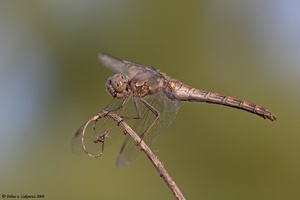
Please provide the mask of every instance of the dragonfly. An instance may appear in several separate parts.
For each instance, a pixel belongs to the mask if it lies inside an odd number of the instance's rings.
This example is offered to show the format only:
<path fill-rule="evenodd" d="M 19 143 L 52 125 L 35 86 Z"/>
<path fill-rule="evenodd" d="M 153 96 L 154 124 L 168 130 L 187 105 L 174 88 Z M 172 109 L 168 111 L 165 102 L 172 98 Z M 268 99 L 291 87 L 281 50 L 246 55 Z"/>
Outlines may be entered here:
<path fill-rule="evenodd" d="M 125 122 L 129 124 L 132 128 L 149 147 L 161 136 L 174 120 L 180 107 L 181 102 L 203 102 L 222 105 L 246 111 L 275 122 L 278 118 L 269 110 L 259 105 L 240 99 L 194 88 L 187 85 L 176 79 L 170 78 L 164 73 L 154 69 L 153 67 L 149 67 L 129 61 L 119 59 L 105 53 L 100 53 L 99 58 L 103 65 L 117 74 L 108 78 L 105 86 L 108 93 L 114 98 L 110 104 L 100 113 L 94 116 L 77 131 L 73 137 L 72 146 L 73 151 L 80 154 L 85 153 L 92 157 L 97 157 L 102 155 L 105 145 L 113 143 L 126 133 L 111 119 L 105 116 L 109 112 L 113 112 L 122 117 Z M 116 164 L 117 167 L 122 167 L 129 164 L 139 155 L 140 151 L 136 143 L 127 135 L 125 140 L 121 148 Z"/>

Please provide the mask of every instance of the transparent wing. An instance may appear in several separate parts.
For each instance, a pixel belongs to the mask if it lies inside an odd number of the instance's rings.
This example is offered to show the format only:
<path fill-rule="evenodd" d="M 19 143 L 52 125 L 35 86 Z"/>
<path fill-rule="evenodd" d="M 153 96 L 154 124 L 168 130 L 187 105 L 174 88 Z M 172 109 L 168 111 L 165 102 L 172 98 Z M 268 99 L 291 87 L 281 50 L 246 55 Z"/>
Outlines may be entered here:
<path fill-rule="evenodd" d="M 97 114 L 79 128 L 74 135 L 71 144 L 71 149 L 73 153 L 81 155 L 88 154 L 84 150 L 82 139 L 83 136 L 84 140 L 84 145 L 89 154 L 95 156 L 101 154 L 104 148 L 108 145 L 112 144 L 116 141 L 122 136 L 124 136 L 123 129 L 112 119 L 108 117 L 103 116 L 99 116 L 99 114 Z M 116 108 L 122 103 L 124 99 L 115 99 L 103 110 Z M 135 114 L 135 110 L 132 105 L 131 109 L 129 106 L 127 110 L 123 110 L 120 114 L 131 115 Z M 101 143 L 101 138 L 105 140 Z M 103 146 L 104 143 L 104 147 Z"/>
<path fill-rule="evenodd" d="M 112 144 L 116 141 L 122 136 L 124 136 L 124 131 L 121 126 L 119 126 L 113 119 L 103 116 L 99 116 L 103 111 L 98 114 L 94 116 L 79 128 L 74 135 L 71 144 L 71 149 L 73 153 L 80 155 L 85 155 L 87 154 L 92 157 L 97 157 L 101 155 L 103 151 L 108 145 Z M 118 115 L 122 117 L 132 117 L 137 116 L 137 111 L 133 104 L 131 96 L 122 109 L 114 111 L 113 112 Z M 113 99 L 111 102 L 104 110 L 111 110 L 117 108 L 121 105 L 125 98 L 121 99 Z M 125 119 L 129 126 L 133 127 L 136 121 L 135 119 Z"/>
<path fill-rule="evenodd" d="M 134 63 L 132 62 L 119 59 L 104 53 L 100 53 L 99 56 L 98 56 L 103 65 L 109 69 L 117 73 L 119 73 L 125 75 L 129 80 L 137 74 L 138 72 L 146 67 L 140 64 Z"/>
<path fill-rule="evenodd" d="M 144 99 L 156 109 L 160 114 L 160 118 L 145 136 L 144 135 L 143 141 L 149 146 L 151 146 L 164 132 L 166 128 L 170 126 L 177 114 L 178 110 L 180 106 L 180 101 L 173 101 L 168 98 L 162 91 L 153 95 L 147 96 Z M 125 142 L 123 144 L 118 157 L 116 164 L 117 167 L 122 167 L 127 165 L 137 157 L 141 151 L 136 144 L 130 137 L 131 136 L 126 136 Z M 138 105 L 140 109 L 141 113 L 141 118 L 137 120 L 134 120 L 134 124 L 131 126 L 136 133 L 140 135 L 150 126 L 155 118 L 155 116 L 152 111 L 147 108 L 141 101 L 138 101 Z"/>

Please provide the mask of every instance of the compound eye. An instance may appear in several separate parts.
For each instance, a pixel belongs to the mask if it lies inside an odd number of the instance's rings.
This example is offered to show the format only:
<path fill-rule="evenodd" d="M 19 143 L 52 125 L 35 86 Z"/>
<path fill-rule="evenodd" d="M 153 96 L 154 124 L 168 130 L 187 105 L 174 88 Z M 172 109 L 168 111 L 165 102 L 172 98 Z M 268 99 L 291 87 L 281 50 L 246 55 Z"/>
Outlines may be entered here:
<path fill-rule="evenodd" d="M 127 82 L 124 76 L 120 74 L 115 74 L 115 75 L 111 77 L 109 81 L 114 90 L 118 93 L 120 93 L 124 92 L 126 88 Z"/>

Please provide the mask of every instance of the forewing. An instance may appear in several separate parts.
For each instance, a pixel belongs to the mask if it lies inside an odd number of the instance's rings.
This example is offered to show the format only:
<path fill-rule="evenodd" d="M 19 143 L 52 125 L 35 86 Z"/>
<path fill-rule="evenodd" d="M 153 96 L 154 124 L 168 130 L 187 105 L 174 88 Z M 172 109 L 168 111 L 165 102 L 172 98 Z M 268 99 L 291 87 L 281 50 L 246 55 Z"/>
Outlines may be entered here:
<path fill-rule="evenodd" d="M 137 74 L 138 72 L 146 67 L 140 64 L 134 63 L 132 62 L 119 59 L 104 53 L 100 53 L 99 56 L 99 58 L 103 65 L 109 69 L 117 73 L 119 73 L 125 75 L 129 80 Z"/>
<path fill-rule="evenodd" d="M 103 143 L 105 147 L 117 141 L 120 137 L 124 135 L 124 129 L 116 123 L 113 119 L 103 116 L 98 116 L 105 111 L 103 111 L 98 114 L 94 116 L 79 128 L 73 137 L 71 144 L 71 148 L 73 153 L 81 155 L 86 154 L 90 155 L 93 157 L 102 153 L 103 149 Z M 124 99 L 115 99 L 111 101 L 111 103 L 103 110 L 113 110 L 112 112 L 118 115 L 123 118 L 129 126 L 133 127 L 137 120 L 132 118 L 137 116 L 137 112 L 134 106 L 131 95 L 124 106 L 118 110 L 114 110 L 121 105 Z M 94 142 L 102 138 L 101 137 L 105 139 L 104 143 L 100 142 Z M 82 138 L 85 140 L 82 142 Z"/>
<path fill-rule="evenodd" d="M 81 155 L 88 153 L 95 156 L 101 154 L 103 149 L 103 143 L 104 147 L 115 142 L 117 140 L 124 135 L 123 129 L 112 119 L 108 117 L 103 116 L 99 116 L 103 111 L 98 114 L 94 116 L 87 122 L 80 127 L 76 132 L 73 137 L 71 144 L 71 149 L 73 153 Z M 115 99 L 105 108 L 108 109 L 117 108 L 121 104 L 124 99 Z M 104 140 L 104 143 L 97 141 L 97 139 L 101 139 L 101 135 Z M 85 147 L 87 152 L 84 151 L 84 145 Z M 82 137 L 85 140 L 82 143 Z"/>
<path fill-rule="evenodd" d="M 144 99 L 156 109 L 160 114 L 160 118 L 150 130 L 144 137 L 143 140 L 148 146 L 151 146 L 164 132 L 166 128 L 170 126 L 177 114 L 178 110 L 180 106 L 180 101 L 173 101 L 168 98 L 163 92 L 159 92 L 154 95 L 146 96 Z M 137 157 L 141 151 L 135 142 L 128 136 L 127 137 L 121 148 L 116 164 L 117 167 L 122 167 L 127 165 Z M 155 118 L 154 113 L 150 110 L 140 101 L 138 101 L 138 105 L 141 111 L 141 118 L 135 121 L 132 127 L 135 132 L 140 136 L 150 126 Z"/>

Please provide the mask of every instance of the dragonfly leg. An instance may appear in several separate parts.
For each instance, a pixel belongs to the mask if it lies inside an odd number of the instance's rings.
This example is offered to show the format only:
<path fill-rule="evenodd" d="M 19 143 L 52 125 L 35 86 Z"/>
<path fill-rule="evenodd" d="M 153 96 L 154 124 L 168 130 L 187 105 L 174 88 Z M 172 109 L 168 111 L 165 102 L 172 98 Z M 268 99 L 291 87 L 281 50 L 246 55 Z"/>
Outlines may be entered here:
<path fill-rule="evenodd" d="M 140 98 L 141 102 L 149 109 L 151 110 L 156 117 L 153 121 L 151 125 L 140 135 L 141 140 L 143 140 L 144 137 L 155 124 L 156 122 L 160 117 L 160 113 L 152 106 L 146 101 L 144 99 Z"/>
<path fill-rule="evenodd" d="M 128 119 L 140 119 L 141 113 L 137 103 L 137 101 L 135 97 L 132 97 L 134 106 L 137 114 L 136 116 L 121 116 L 121 118 L 125 120 Z"/>
<path fill-rule="evenodd" d="M 124 106 L 128 100 L 128 96 L 126 96 L 122 102 L 117 108 L 113 108 L 105 109 L 105 111 L 111 112 L 119 110 L 121 110 Z"/>
<path fill-rule="evenodd" d="M 123 119 L 119 122 L 118 121 L 118 125 L 123 121 L 130 119 L 140 119 L 141 113 L 139 108 L 137 102 L 136 98 L 133 96 L 132 98 L 133 102 L 137 115 L 135 116 L 119 116 Z M 129 98 L 129 96 L 126 96 L 120 105 L 116 108 L 109 108 L 104 110 L 108 112 L 108 113 L 111 112 L 117 111 L 122 109 L 127 102 Z"/>
<path fill-rule="evenodd" d="M 133 98 L 133 102 L 137 115 L 135 116 L 119 116 L 123 119 L 119 122 L 118 123 L 118 127 L 119 125 L 122 121 L 123 121 L 131 119 L 140 119 L 141 113 L 137 103 L 136 98 L 132 97 Z M 126 136 L 126 131 L 124 133 Z"/>

